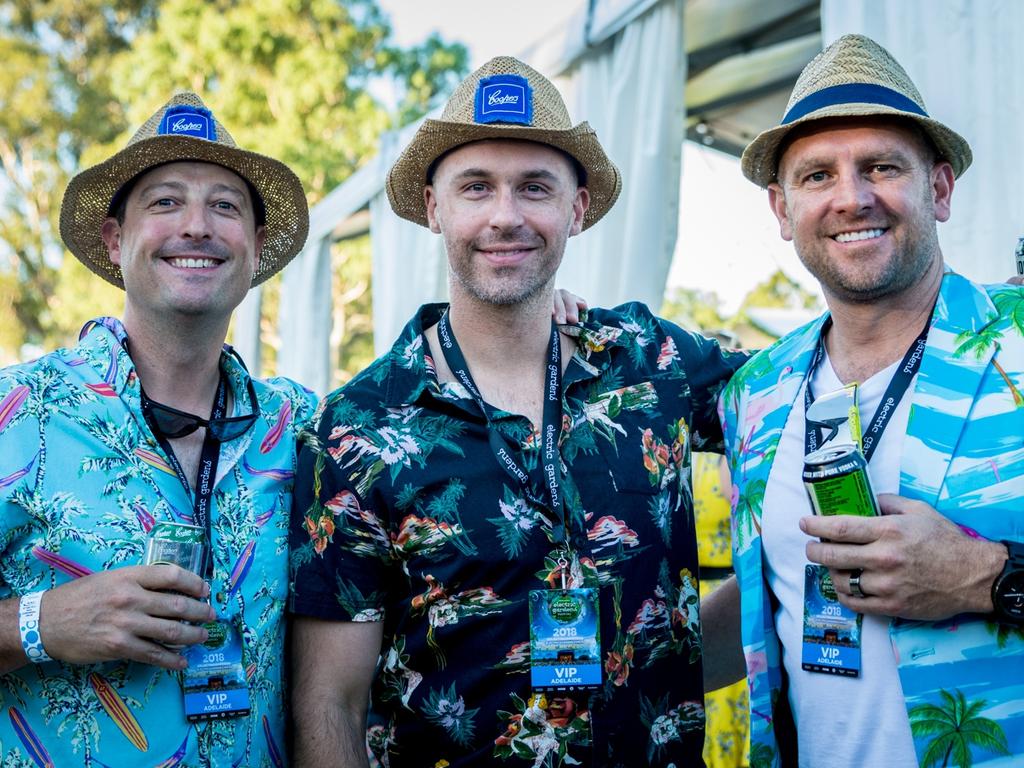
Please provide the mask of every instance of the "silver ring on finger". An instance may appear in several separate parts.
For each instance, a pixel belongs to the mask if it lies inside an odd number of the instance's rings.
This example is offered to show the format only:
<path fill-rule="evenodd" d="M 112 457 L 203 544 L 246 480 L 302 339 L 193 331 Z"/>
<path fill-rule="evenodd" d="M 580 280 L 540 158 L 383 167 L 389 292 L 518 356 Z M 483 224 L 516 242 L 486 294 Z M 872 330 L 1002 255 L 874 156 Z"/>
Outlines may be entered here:
<path fill-rule="evenodd" d="M 849 586 L 852 596 L 861 599 L 868 597 L 868 596 L 863 590 L 861 584 L 861 578 L 863 573 L 863 569 L 854 569 L 851 573 L 849 580 Z"/>

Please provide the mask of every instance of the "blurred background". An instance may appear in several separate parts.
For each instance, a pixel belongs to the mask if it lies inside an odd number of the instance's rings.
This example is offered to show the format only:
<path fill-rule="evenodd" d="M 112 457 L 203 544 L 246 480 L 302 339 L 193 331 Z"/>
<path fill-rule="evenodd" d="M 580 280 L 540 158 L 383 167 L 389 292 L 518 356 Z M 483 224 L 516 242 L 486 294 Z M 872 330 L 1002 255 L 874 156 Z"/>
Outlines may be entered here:
<path fill-rule="evenodd" d="M 72 341 L 86 318 L 121 312 L 122 295 L 66 256 L 56 229 L 61 196 L 71 174 L 110 155 L 177 88 L 198 91 L 242 146 L 281 158 L 302 178 L 313 211 L 310 241 L 295 263 L 249 297 L 235 318 L 231 338 L 255 371 L 295 377 L 321 393 L 347 380 L 389 344 L 420 303 L 445 298 L 445 262 L 439 238 L 392 215 L 383 195 L 383 176 L 423 116 L 440 107 L 460 78 L 496 54 L 516 54 L 558 83 L 574 121 L 589 120 L 625 177 L 624 193 L 615 209 L 597 227 L 572 240 L 557 282 L 602 306 L 639 298 L 689 328 L 726 334 L 742 346 L 762 346 L 823 309 L 818 288 L 779 235 L 764 193 L 741 177 L 736 157 L 752 136 L 777 123 L 799 70 L 826 44 L 847 31 L 869 34 L 895 53 L 922 91 L 931 113 L 965 134 L 975 150 L 975 164 L 957 185 L 952 222 L 939 228 L 947 261 L 974 279 L 993 282 L 1010 274 L 1016 237 L 1024 233 L 1020 188 L 1024 175 L 1024 48 L 1024 1 L 998 0 L 520 0 L 514 3 L 448 0 L 0 0 L 0 275 L 0 363 L 11 363 Z"/>

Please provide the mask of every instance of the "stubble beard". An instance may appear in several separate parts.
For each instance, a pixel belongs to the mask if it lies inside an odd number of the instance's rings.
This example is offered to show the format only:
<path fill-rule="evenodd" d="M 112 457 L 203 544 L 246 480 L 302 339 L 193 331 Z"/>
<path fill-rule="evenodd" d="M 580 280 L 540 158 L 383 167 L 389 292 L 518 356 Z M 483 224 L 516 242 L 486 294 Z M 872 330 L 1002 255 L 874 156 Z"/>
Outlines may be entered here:
<path fill-rule="evenodd" d="M 902 293 L 924 277 L 939 254 L 937 231 L 934 220 L 928 224 L 923 220 L 927 206 L 914 218 L 902 218 L 889 214 L 887 218 L 887 226 L 890 232 L 901 224 L 905 224 L 903 237 L 895 243 L 894 249 L 887 261 L 875 269 L 867 270 L 857 265 L 844 269 L 829 257 L 827 245 L 821 241 L 828 236 L 822 232 L 817 233 L 815 242 L 808 246 L 796 245 L 797 254 L 803 264 L 821 284 L 824 291 L 843 301 L 856 304 L 867 304 Z M 850 228 L 857 228 L 858 222 L 849 223 Z M 861 224 L 873 224 L 867 220 Z"/>
<path fill-rule="evenodd" d="M 553 284 L 555 274 L 562 258 L 552 256 L 550 246 L 542 241 L 531 259 L 527 263 L 505 267 L 492 267 L 481 263 L 480 257 L 475 255 L 476 244 L 460 248 L 461 256 L 451 262 L 450 271 L 456 283 L 472 298 L 480 303 L 501 307 L 510 307 L 528 304 L 538 300 Z M 448 243 L 449 253 L 456 247 L 454 243 Z"/>

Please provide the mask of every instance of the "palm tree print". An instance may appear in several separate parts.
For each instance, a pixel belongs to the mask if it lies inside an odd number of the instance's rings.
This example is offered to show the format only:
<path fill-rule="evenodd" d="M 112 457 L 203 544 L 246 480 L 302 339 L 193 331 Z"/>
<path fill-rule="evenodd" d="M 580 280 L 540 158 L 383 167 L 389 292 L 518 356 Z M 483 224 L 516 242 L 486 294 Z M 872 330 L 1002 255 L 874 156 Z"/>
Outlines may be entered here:
<path fill-rule="evenodd" d="M 956 341 L 957 346 L 953 353 L 954 357 L 963 357 L 972 353 L 976 359 L 980 360 L 988 353 L 989 349 L 997 345 L 998 341 L 1003 335 L 1002 328 L 997 324 L 991 323 L 976 333 L 972 331 L 965 331 L 957 336 Z M 1003 379 L 1016 407 L 1024 406 L 1024 398 L 997 360 L 993 357 L 991 363 L 997 372 Z"/>
<path fill-rule="evenodd" d="M 951 761 L 961 768 L 970 768 L 974 762 L 973 749 L 977 748 L 1000 755 L 1010 755 L 1005 734 L 997 722 L 977 715 L 987 705 L 986 701 L 978 699 L 969 702 L 961 691 L 950 692 L 943 689 L 939 691 L 944 704 L 940 706 L 928 703 L 917 705 L 909 711 L 912 733 L 915 738 L 933 737 L 921 757 L 922 768 L 929 768 L 934 765 L 949 766 Z"/>

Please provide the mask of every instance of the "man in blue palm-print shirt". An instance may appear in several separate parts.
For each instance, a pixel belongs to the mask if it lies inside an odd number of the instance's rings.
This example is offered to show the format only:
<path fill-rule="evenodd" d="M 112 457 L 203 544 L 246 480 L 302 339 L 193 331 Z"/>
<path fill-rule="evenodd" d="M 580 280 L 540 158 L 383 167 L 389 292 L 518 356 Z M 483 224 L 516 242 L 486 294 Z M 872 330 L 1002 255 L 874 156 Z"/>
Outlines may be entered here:
<path fill-rule="evenodd" d="M 0 762 L 22 766 L 281 766 L 284 759 L 283 662 L 287 527 L 295 465 L 295 425 L 312 414 L 311 395 L 290 381 L 254 381 L 224 342 L 231 314 L 251 286 L 277 272 L 302 248 L 309 223 L 302 184 L 281 162 L 241 149 L 195 94 L 179 93 L 152 116 L 119 153 L 73 178 L 62 201 L 61 232 L 68 249 L 98 275 L 125 290 L 124 319 L 100 318 L 85 325 L 78 344 L 0 373 Z M 206 543 L 209 555 L 191 571 L 169 564 L 142 565 L 148 536 L 184 531 Z M 186 703 L 182 680 L 208 679 L 208 690 L 192 688 Z"/>
<path fill-rule="evenodd" d="M 449 260 L 451 303 L 421 307 L 388 354 L 324 401 L 301 450 L 293 522 L 294 704 L 296 761 L 300 766 L 366 766 L 366 709 L 370 700 L 369 746 L 382 766 L 701 766 L 704 715 L 696 553 L 690 482 L 690 449 L 718 449 L 722 438 L 713 403 L 723 383 L 742 360 L 634 305 L 592 312 L 578 325 L 553 327 L 550 316 L 553 281 L 567 238 L 596 223 L 617 200 L 620 176 L 586 123 L 573 127 L 558 92 L 544 77 L 515 59 L 498 57 L 460 84 L 440 120 L 427 120 L 388 175 L 388 193 L 395 212 L 444 236 Z"/>
<path fill-rule="evenodd" d="M 955 182 L 973 161 L 967 139 L 927 113 L 922 95 L 898 61 L 876 42 L 862 35 L 843 35 L 810 62 L 797 80 L 782 120 L 750 142 L 741 160 L 745 176 L 766 189 L 781 233 L 821 285 L 830 311 L 754 357 L 728 386 L 721 403 L 733 484 L 734 599 L 742 603 L 742 636 L 750 689 L 752 766 L 884 765 L 895 768 L 938 765 L 1024 765 L 1024 534 L 1022 438 L 1024 431 L 1024 290 L 1014 285 L 981 286 L 946 268 L 937 225 L 951 217 Z M 806 455 L 839 432 L 851 408 L 828 410 L 829 394 L 841 394 L 860 419 L 840 440 L 859 440 L 882 516 L 814 515 L 800 477 Z"/>

